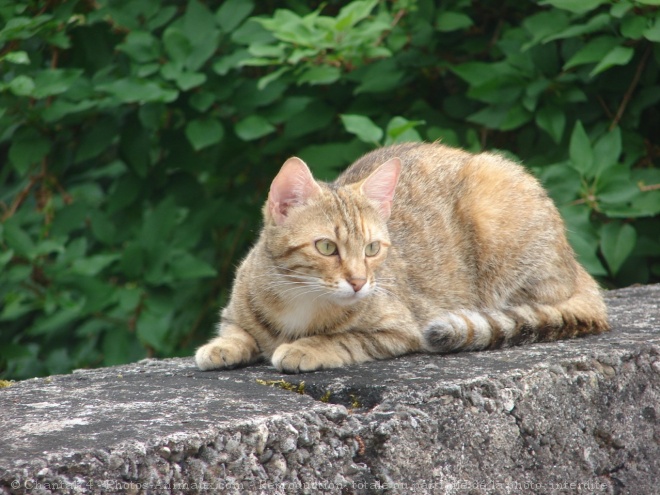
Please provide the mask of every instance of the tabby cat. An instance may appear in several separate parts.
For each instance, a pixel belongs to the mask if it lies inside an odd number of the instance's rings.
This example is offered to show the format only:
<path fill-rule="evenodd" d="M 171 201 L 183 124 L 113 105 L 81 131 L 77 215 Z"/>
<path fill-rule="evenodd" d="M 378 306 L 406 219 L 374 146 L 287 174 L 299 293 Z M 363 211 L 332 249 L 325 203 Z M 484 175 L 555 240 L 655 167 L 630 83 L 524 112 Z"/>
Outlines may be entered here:
<path fill-rule="evenodd" d="M 287 160 L 273 181 L 263 210 L 264 225 L 257 242 L 238 269 L 230 300 L 220 315 L 219 336 L 197 350 L 196 361 L 201 370 L 230 368 L 266 358 L 280 371 L 296 373 L 336 367 L 415 352 L 445 352 L 486 349 L 600 333 L 608 330 L 606 309 L 597 284 L 578 263 L 566 239 L 561 216 L 539 183 L 518 165 L 494 153 L 473 154 L 438 144 L 407 143 L 375 150 L 358 160 L 332 183 L 317 182 L 304 162 L 296 157 Z"/>

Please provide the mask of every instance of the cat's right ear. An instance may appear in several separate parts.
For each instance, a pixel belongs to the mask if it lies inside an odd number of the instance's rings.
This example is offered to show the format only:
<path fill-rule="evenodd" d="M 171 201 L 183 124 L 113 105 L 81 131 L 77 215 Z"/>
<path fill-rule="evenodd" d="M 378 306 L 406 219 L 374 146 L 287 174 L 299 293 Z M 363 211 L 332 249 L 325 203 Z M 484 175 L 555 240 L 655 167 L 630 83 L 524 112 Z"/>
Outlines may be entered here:
<path fill-rule="evenodd" d="M 288 215 L 291 208 L 304 204 L 321 190 L 304 161 L 296 157 L 292 157 L 286 161 L 273 181 L 271 185 L 267 204 L 268 212 L 278 226 L 283 223 Z"/>
<path fill-rule="evenodd" d="M 399 158 L 395 157 L 382 164 L 365 179 L 360 187 L 361 192 L 368 198 L 376 203 L 381 217 L 385 220 L 389 219 L 395 190 L 401 170 L 401 162 Z"/>

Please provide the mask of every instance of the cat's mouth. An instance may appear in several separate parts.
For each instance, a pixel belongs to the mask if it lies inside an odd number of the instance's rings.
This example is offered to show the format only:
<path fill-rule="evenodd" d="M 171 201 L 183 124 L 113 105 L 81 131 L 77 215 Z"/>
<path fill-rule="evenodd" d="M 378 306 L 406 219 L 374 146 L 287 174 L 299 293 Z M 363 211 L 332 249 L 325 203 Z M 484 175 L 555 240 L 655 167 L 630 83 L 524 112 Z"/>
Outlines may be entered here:
<path fill-rule="evenodd" d="M 347 288 L 340 286 L 337 291 L 333 295 L 333 299 L 337 304 L 346 306 L 354 304 L 368 297 L 371 293 L 371 287 L 367 286 L 362 287 L 360 290 L 356 291 L 351 287 Z"/>

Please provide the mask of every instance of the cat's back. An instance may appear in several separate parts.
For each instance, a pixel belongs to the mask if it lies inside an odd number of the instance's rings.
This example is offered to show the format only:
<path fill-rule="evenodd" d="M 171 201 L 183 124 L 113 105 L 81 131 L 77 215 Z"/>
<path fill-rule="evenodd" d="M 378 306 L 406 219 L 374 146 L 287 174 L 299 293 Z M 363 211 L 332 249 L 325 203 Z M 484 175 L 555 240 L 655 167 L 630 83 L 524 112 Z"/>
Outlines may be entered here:
<path fill-rule="evenodd" d="M 402 163 L 402 169 L 399 181 L 399 189 L 403 189 L 416 183 L 427 183 L 449 178 L 469 160 L 473 155 L 463 150 L 446 146 L 436 143 L 403 143 L 377 149 L 361 157 L 340 175 L 335 182 L 337 186 L 358 182 L 369 176 L 376 168 L 390 159 L 396 157 L 400 158 Z"/>
<path fill-rule="evenodd" d="M 338 186 L 358 182 L 369 176 L 379 165 L 395 157 L 400 158 L 402 165 L 401 173 L 396 190 L 393 212 L 394 218 L 413 210 L 425 211 L 443 209 L 454 209 L 459 206 L 466 207 L 477 214 L 479 209 L 495 207 L 499 204 L 514 204 L 519 206 L 527 201 L 532 202 L 548 199 L 539 183 L 522 166 L 496 154 L 488 153 L 474 154 L 461 149 L 454 148 L 437 143 L 404 143 L 374 150 L 360 158 L 340 175 L 334 183 Z"/>

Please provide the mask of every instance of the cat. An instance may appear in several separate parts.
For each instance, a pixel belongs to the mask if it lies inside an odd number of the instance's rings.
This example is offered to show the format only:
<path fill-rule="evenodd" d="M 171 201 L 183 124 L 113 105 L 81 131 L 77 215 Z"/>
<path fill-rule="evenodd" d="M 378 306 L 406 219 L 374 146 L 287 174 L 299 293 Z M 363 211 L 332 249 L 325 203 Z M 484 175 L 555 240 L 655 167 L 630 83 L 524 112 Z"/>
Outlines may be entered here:
<path fill-rule="evenodd" d="M 286 161 L 272 183 L 263 211 L 264 225 L 256 244 L 239 266 L 228 305 L 222 310 L 218 336 L 196 351 L 196 363 L 201 370 L 232 368 L 267 358 L 279 371 L 296 373 L 343 366 L 418 352 L 449 352 L 486 349 L 600 333 L 608 330 L 607 312 L 597 284 L 577 261 L 565 235 L 564 224 L 555 206 L 537 180 L 517 164 L 495 153 L 474 154 L 435 143 L 407 143 L 374 150 L 355 162 L 332 183 L 317 182 L 302 159 L 293 157 Z"/>

